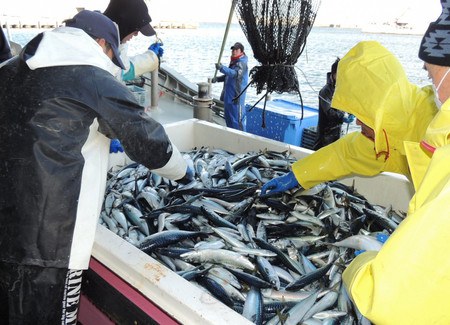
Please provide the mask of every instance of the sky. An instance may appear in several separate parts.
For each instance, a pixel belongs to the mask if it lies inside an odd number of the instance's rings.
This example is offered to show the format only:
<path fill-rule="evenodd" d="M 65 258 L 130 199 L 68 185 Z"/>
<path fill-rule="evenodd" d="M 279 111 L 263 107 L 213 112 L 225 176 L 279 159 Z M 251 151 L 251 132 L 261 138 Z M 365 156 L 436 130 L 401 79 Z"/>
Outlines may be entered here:
<path fill-rule="evenodd" d="M 360 26 L 366 23 L 391 21 L 397 18 L 418 25 L 428 26 L 429 22 L 434 21 L 439 15 L 441 9 L 440 0 L 322 0 L 316 19 L 316 25 L 338 24 L 344 27 L 349 26 Z M 146 0 L 153 22 L 168 20 L 175 21 L 218 22 L 227 23 L 232 0 Z M 68 18 L 76 14 L 76 7 L 83 7 L 87 9 L 104 11 L 110 0 L 17 0 L 13 1 L 7 0 L 0 0 L 0 21 L 4 15 L 19 15 L 32 17 L 40 16 Z M 232 22 L 237 22 L 235 14 Z"/>

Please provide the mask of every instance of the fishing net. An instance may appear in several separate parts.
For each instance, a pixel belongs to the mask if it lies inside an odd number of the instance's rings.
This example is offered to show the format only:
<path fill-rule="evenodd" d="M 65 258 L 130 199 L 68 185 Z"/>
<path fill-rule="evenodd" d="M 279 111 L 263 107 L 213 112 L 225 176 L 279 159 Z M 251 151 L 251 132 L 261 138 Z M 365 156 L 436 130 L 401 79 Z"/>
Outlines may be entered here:
<path fill-rule="evenodd" d="M 303 109 L 303 103 L 299 87 L 297 75 L 294 66 L 304 49 L 307 37 L 312 28 L 321 0 L 238 0 L 235 9 L 242 29 L 253 51 L 255 59 L 262 65 L 251 68 L 249 76 L 251 80 L 248 84 L 255 86 L 258 94 L 266 90 L 265 95 L 253 106 L 255 106 L 265 97 L 264 110 L 266 105 L 267 95 L 273 92 L 280 93 L 298 93 Z M 264 113 L 263 116 L 263 128 L 264 126 Z"/>

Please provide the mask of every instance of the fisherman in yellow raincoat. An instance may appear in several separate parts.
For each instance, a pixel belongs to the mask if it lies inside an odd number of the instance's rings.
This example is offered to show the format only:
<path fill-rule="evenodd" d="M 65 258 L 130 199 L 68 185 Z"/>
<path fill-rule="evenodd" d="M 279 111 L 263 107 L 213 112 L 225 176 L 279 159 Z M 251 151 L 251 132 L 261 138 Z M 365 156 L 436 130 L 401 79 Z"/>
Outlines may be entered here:
<path fill-rule="evenodd" d="M 432 88 L 429 86 L 421 88 L 410 83 L 401 64 L 391 52 L 375 41 L 365 41 L 358 44 L 341 59 L 338 66 L 336 87 L 332 103 L 332 107 L 355 115 L 362 126 L 362 131 L 348 134 L 337 141 L 294 163 L 290 173 L 272 180 L 263 186 L 262 195 L 270 189 L 270 193 L 285 191 L 300 184 L 303 188 L 308 189 L 318 184 L 354 174 L 373 176 L 385 171 L 401 174 L 410 178 L 410 173 L 403 144 L 406 141 L 419 142 L 423 137 L 427 127 L 437 112 Z"/>
<path fill-rule="evenodd" d="M 425 61 L 425 66 L 433 82 L 438 106 L 444 103 L 428 127 L 425 136 L 417 142 L 406 142 L 405 147 L 416 193 L 410 203 L 407 217 L 390 237 L 379 252 L 366 252 L 356 257 L 343 274 L 343 279 L 350 296 L 362 314 L 376 324 L 450 324 L 450 260 L 448 256 L 450 249 L 450 210 L 449 206 L 450 198 L 450 70 L 450 10 L 450 0 L 441 0 L 443 11 L 435 23 L 431 23 L 423 38 L 418 56 Z"/>

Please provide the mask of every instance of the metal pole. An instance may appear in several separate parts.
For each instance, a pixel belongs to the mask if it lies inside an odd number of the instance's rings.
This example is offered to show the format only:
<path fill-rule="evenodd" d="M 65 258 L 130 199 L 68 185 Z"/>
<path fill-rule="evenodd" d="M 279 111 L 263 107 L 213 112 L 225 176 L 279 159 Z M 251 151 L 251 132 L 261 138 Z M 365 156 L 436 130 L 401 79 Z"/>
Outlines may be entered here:
<path fill-rule="evenodd" d="M 159 94 L 159 89 L 158 85 L 159 77 L 158 70 L 160 69 L 155 69 L 155 70 L 151 72 L 151 106 L 152 110 L 156 110 L 158 108 Z"/>
<path fill-rule="evenodd" d="M 160 91 L 159 90 L 159 75 L 158 70 L 159 72 L 159 66 L 157 69 L 151 72 L 151 109 L 154 110 L 158 110 L 159 95 Z M 159 38 L 158 34 L 155 34 L 156 42 L 154 43 L 161 43 L 161 45 L 164 45 L 163 41 Z M 161 56 L 160 60 L 160 64 L 164 62 Z"/>
<path fill-rule="evenodd" d="M 230 11 L 226 28 L 222 44 L 221 49 L 217 63 L 220 63 L 221 59 L 224 49 L 226 41 L 230 26 L 233 15 L 234 9 L 236 5 L 237 1 L 238 0 L 233 0 Z M 214 78 L 216 78 L 218 69 L 215 70 Z"/>

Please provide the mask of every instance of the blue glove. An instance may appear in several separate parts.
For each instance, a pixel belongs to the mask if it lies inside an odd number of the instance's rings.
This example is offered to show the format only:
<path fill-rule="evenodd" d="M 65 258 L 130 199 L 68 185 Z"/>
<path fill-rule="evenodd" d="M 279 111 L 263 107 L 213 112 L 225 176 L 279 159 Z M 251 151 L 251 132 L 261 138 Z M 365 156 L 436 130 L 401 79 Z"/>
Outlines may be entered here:
<path fill-rule="evenodd" d="M 292 171 L 282 176 L 275 178 L 268 182 L 262 187 L 261 194 L 262 195 L 266 194 L 266 191 L 270 190 L 269 191 L 270 194 L 287 191 L 288 190 L 294 187 L 299 186 L 299 184 L 293 172 Z"/>
<path fill-rule="evenodd" d="M 154 52 L 158 57 L 159 58 L 163 56 L 164 50 L 162 47 L 164 45 L 161 43 L 153 43 L 148 49 Z"/>
<path fill-rule="evenodd" d="M 192 168 L 188 164 L 185 176 L 179 180 L 177 180 L 178 183 L 187 184 L 191 182 L 194 178 L 194 172 Z"/>
<path fill-rule="evenodd" d="M 354 115 L 350 114 L 349 113 L 348 117 L 345 117 L 344 115 L 343 120 L 344 123 L 348 123 L 348 124 L 354 121 L 355 117 Z"/>
<path fill-rule="evenodd" d="M 377 240 L 382 243 L 384 244 L 387 240 L 389 237 L 389 236 L 382 234 L 378 234 L 377 236 Z"/>
<path fill-rule="evenodd" d="M 120 151 L 121 152 L 123 152 L 124 151 L 119 141 L 120 140 L 114 139 L 112 141 L 111 139 L 110 149 L 110 153 L 116 153 Z"/>
<path fill-rule="evenodd" d="M 223 68 L 223 65 L 220 63 L 216 63 L 215 66 L 216 66 L 216 70 L 220 70 L 219 71 Z"/>
<path fill-rule="evenodd" d="M 384 244 L 389 237 L 389 236 L 383 234 L 379 234 L 376 236 L 378 241 Z M 364 252 L 366 251 L 364 250 L 356 250 L 355 253 L 355 257 Z"/>

